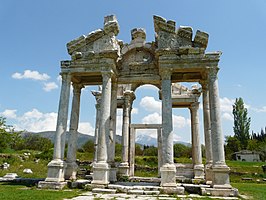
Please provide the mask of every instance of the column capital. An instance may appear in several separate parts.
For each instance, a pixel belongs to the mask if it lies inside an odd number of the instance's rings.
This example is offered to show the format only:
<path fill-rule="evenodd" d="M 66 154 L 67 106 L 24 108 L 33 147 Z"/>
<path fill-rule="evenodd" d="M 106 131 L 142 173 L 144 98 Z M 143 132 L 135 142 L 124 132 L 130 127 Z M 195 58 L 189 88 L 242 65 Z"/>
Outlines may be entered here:
<path fill-rule="evenodd" d="M 199 84 L 200 83 L 202 87 L 202 90 L 205 91 L 208 89 L 209 84 L 208 80 L 200 80 Z"/>
<path fill-rule="evenodd" d="M 218 66 L 216 67 L 210 68 L 209 71 L 209 80 L 212 81 L 216 81 L 214 80 L 218 79 L 218 78 L 217 74 L 218 76 L 219 67 Z"/>
<path fill-rule="evenodd" d="M 103 71 L 101 72 L 103 79 L 106 78 L 112 78 L 112 77 L 114 73 L 111 71 Z"/>
<path fill-rule="evenodd" d="M 96 101 L 96 105 L 95 105 L 97 109 L 99 107 L 100 109 L 101 100 L 102 92 L 100 91 L 93 91 L 95 90 L 91 91 L 91 92 L 95 97 Z"/>
<path fill-rule="evenodd" d="M 160 71 L 160 75 L 162 80 L 171 80 L 172 70 L 170 69 L 161 69 Z"/>
<path fill-rule="evenodd" d="M 189 107 L 190 110 L 193 111 L 197 111 L 199 108 L 199 102 L 196 102 L 192 103 Z"/>
<path fill-rule="evenodd" d="M 85 86 L 83 84 L 75 83 L 72 84 L 73 88 L 73 93 L 76 94 L 80 94 L 81 93 L 81 89 Z"/>
<path fill-rule="evenodd" d="M 61 72 L 60 74 L 62 78 L 62 80 L 69 80 L 69 82 L 71 78 L 71 74 L 66 72 Z"/>

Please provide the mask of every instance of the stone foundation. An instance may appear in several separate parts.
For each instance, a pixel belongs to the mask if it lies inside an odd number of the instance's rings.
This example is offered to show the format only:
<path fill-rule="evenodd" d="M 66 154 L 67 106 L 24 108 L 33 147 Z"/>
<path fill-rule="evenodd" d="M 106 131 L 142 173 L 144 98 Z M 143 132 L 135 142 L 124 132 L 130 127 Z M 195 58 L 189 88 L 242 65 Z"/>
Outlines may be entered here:
<path fill-rule="evenodd" d="M 94 163 L 93 166 L 93 179 L 92 184 L 101 185 L 108 185 L 109 183 L 109 171 L 110 169 L 108 163 Z"/>
<path fill-rule="evenodd" d="M 38 184 L 38 188 L 43 189 L 47 189 L 62 190 L 67 184 L 67 182 L 58 182 L 44 181 L 40 181 Z"/>

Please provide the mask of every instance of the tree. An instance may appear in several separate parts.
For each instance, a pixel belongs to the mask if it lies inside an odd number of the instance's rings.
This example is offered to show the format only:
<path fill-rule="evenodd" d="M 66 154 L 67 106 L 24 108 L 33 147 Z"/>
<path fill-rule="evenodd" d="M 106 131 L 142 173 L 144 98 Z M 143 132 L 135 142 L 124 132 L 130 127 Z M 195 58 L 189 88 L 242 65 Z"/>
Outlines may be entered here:
<path fill-rule="evenodd" d="M 179 143 L 175 143 L 177 144 L 174 144 L 174 157 L 181 158 L 179 157 L 184 157 L 188 158 L 192 157 L 192 148 L 183 144 Z"/>
<path fill-rule="evenodd" d="M 236 98 L 236 100 L 233 106 L 234 124 L 233 130 L 234 130 L 235 137 L 240 141 L 241 145 L 241 149 L 246 149 L 248 145 L 248 141 L 250 138 L 249 132 L 250 126 L 250 122 L 251 120 L 249 116 L 248 118 L 248 113 L 247 108 L 244 107 L 244 102 L 242 98 Z"/>

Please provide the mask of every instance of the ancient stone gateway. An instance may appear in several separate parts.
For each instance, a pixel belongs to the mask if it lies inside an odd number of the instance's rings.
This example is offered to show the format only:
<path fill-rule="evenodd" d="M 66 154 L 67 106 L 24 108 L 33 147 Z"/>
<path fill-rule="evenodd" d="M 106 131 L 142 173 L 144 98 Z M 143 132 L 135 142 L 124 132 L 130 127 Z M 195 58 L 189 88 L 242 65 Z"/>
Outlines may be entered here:
<path fill-rule="evenodd" d="M 146 34 L 144 29 L 136 28 L 131 31 L 131 42 L 126 44 L 116 38 L 119 32 L 119 27 L 116 17 L 112 15 L 104 18 L 104 27 L 82 36 L 68 43 L 67 48 L 72 60 L 61 61 L 61 71 L 62 81 L 55 140 L 53 160 L 48 165 L 48 172 L 46 180 L 39 183 L 39 187 L 62 188 L 68 179 L 75 179 L 77 170 L 76 157 L 76 149 L 77 131 L 79 118 L 80 96 L 82 87 L 89 85 L 98 85 L 102 87 L 100 100 L 98 104 L 99 112 L 96 128 L 97 135 L 96 139 L 97 149 L 96 157 L 93 167 L 93 185 L 107 187 L 109 183 L 116 181 L 116 169 L 114 163 L 116 124 L 116 112 L 118 105 L 118 89 L 122 84 L 123 106 L 123 151 L 122 162 L 118 168 L 126 173 L 128 168 L 128 155 L 130 120 L 130 113 L 135 90 L 139 85 L 150 84 L 157 86 L 161 90 L 162 110 L 162 131 L 161 135 L 162 157 L 160 172 L 161 176 L 160 185 L 164 192 L 173 193 L 183 193 L 184 189 L 181 185 L 177 186 L 176 181 L 176 167 L 173 160 L 173 139 L 172 108 L 175 104 L 172 97 L 172 83 L 185 82 L 197 82 L 202 85 L 203 93 L 204 127 L 206 145 L 208 146 L 207 164 L 205 168 L 206 178 L 212 187 L 202 187 L 202 193 L 214 195 L 228 196 L 237 194 L 236 190 L 231 187 L 229 180 L 229 168 L 225 162 L 223 142 L 223 136 L 221 127 L 219 97 L 217 73 L 219 69 L 218 64 L 222 52 L 205 53 L 208 42 L 208 34 L 198 30 L 193 38 L 193 32 L 191 27 L 181 27 L 177 29 L 174 21 L 168 21 L 158 16 L 153 17 L 156 35 L 154 42 L 146 42 Z M 73 86 L 73 96 L 70 123 L 70 137 L 66 162 L 64 160 L 65 134 L 67 127 L 67 120 L 71 82 Z M 194 168 L 198 169 L 200 178 L 202 178 L 203 166 L 200 162 L 200 154 L 196 156 Z M 197 121 L 197 112 L 198 104 L 189 105 L 191 110 L 192 120 Z M 191 131 L 196 133 L 198 128 L 196 122 Z M 195 142 L 194 148 L 196 155 L 198 151 L 198 142 Z M 197 140 L 198 135 L 195 134 Z"/>

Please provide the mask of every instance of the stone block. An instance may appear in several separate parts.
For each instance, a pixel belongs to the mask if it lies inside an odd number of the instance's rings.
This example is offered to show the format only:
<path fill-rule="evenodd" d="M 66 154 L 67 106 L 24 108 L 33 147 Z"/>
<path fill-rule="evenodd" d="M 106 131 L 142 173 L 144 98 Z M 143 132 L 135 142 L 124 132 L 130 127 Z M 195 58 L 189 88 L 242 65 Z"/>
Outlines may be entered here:
<path fill-rule="evenodd" d="M 19 177 L 18 176 L 16 173 L 7 173 L 4 177 L 3 175 L 3 180 L 13 180 Z"/>
<path fill-rule="evenodd" d="M 128 194 L 134 194 L 139 195 L 143 195 L 144 191 L 145 190 L 139 190 L 131 189 L 133 190 L 128 190 Z"/>
<path fill-rule="evenodd" d="M 214 196 L 231 197 L 237 197 L 239 194 L 237 189 L 233 188 L 229 189 L 225 189 L 211 188 L 201 188 L 201 194 L 203 195 Z"/>
<path fill-rule="evenodd" d="M 92 184 L 101 185 L 105 185 L 109 184 L 109 168 L 110 170 L 108 163 L 94 163 L 93 166 L 93 179 Z"/>
<path fill-rule="evenodd" d="M 183 187 L 179 187 L 175 186 L 177 187 L 162 187 L 161 192 L 165 194 L 181 194 L 179 195 L 184 194 L 185 188 Z"/>
<path fill-rule="evenodd" d="M 63 161 L 59 159 L 55 159 L 57 160 L 53 160 L 49 163 L 48 164 L 48 174 L 46 179 L 45 180 L 45 181 L 50 182 L 63 182 L 65 181 L 64 176 L 64 172 L 66 167 L 66 163 Z"/>
<path fill-rule="evenodd" d="M 164 165 L 164 166 L 160 168 L 161 176 L 161 186 L 164 187 L 175 187 L 176 185 L 176 169 L 175 165 L 171 164 L 168 164 Z"/>
<path fill-rule="evenodd" d="M 143 194 L 146 195 L 159 195 L 160 193 L 160 191 L 152 191 L 148 190 L 150 191 L 144 190 Z"/>
<path fill-rule="evenodd" d="M 116 192 L 116 190 L 114 189 L 98 188 L 96 188 L 92 189 L 92 192 L 95 193 L 112 194 L 115 194 Z"/>
<path fill-rule="evenodd" d="M 43 189 L 47 189 L 62 190 L 67 184 L 67 182 L 52 182 L 44 181 L 40 181 L 38 184 L 38 188 Z"/>

